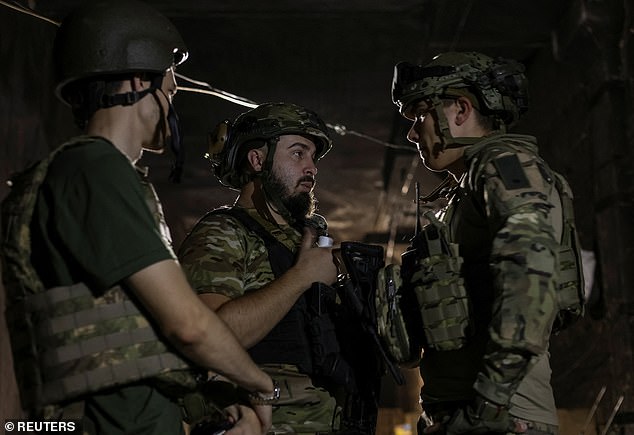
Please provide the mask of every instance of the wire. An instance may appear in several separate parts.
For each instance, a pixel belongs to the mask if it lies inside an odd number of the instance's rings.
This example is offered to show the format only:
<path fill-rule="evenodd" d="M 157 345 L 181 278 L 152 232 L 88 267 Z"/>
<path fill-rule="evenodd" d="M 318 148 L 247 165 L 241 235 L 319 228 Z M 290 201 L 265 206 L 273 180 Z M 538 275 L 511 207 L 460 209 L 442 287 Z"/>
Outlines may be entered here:
<path fill-rule="evenodd" d="M 203 81 L 197 80 L 175 72 L 175 76 L 192 84 L 202 87 L 198 88 L 186 86 L 178 86 L 178 90 L 215 96 L 239 105 L 250 108 L 258 107 L 258 103 L 252 100 L 218 89 Z M 401 150 L 412 152 L 416 151 L 413 147 L 404 145 L 396 145 L 353 130 L 348 130 L 345 125 L 326 123 L 327 127 L 331 129 L 341 136 L 349 135 L 356 136 L 392 149 Z M 17 11 L 40 19 L 49 23 L 60 26 L 59 22 L 53 20 L 38 14 L 22 5 L 9 3 L 3 0 L 0 0 L 0 4 Z"/>
<path fill-rule="evenodd" d="M 417 152 L 415 148 L 411 146 L 394 144 L 375 138 L 366 134 L 362 133 L 352 130 L 348 130 L 345 125 L 337 124 L 332 124 L 326 123 L 327 127 L 331 128 L 333 130 L 338 134 L 342 136 L 348 135 L 352 135 L 363 138 L 370 141 L 380 144 L 388 148 L 400 150 L 404 150 L 410 152 Z"/>
<path fill-rule="evenodd" d="M 198 93 L 215 96 L 219 97 L 226 100 L 246 107 L 253 108 L 257 107 L 259 105 L 256 103 L 250 103 L 240 100 L 235 99 L 221 93 L 216 90 L 209 90 L 182 86 L 178 85 L 178 91 L 182 91 Z"/>
<path fill-rule="evenodd" d="M 206 82 L 190 78 L 182 74 L 175 72 L 175 76 L 190 83 L 203 87 L 204 89 L 178 85 L 178 90 L 182 91 L 200 93 L 215 96 L 240 105 L 250 108 L 254 108 L 258 106 L 258 102 L 215 88 Z M 348 130 L 345 125 L 326 123 L 326 126 L 342 136 L 349 135 L 357 136 L 392 149 L 403 150 L 410 152 L 416 151 L 413 147 L 405 145 L 398 145 L 383 141 L 363 133 L 352 130 Z"/>
<path fill-rule="evenodd" d="M 175 71 L 175 76 L 180 79 L 182 79 L 196 85 L 203 87 L 207 89 L 202 89 L 178 86 L 178 90 L 201 93 L 216 96 L 231 102 L 251 108 L 257 107 L 258 103 L 252 100 L 244 98 L 216 88 L 212 86 L 208 83 L 203 81 L 193 79 L 176 72 Z"/>
<path fill-rule="evenodd" d="M 42 20 L 51 24 L 58 26 L 60 26 L 60 23 L 51 19 L 38 14 L 30 9 L 21 5 L 9 3 L 5 1 L 0 0 L 0 4 L 1 4 L 9 8 L 17 11 L 34 17 Z"/>

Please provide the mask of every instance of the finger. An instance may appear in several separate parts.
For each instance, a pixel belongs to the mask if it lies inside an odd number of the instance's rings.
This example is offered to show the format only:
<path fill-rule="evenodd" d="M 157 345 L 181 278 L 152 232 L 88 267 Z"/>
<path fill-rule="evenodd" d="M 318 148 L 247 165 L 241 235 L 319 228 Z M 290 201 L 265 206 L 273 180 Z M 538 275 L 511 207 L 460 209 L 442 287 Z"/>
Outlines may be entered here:
<path fill-rule="evenodd" d="M 238 405 L 241 418 L 236 423 L 233 427 L 226 432 L 226 435 L 257 435 L 261 434 L 261 425 L 259 419 L 253 409 L 242 405 Z"/>
<path fill-rule="evenodd" d="M 306 249 L 311 248 L 314 246 L 316 238 L 316 233 L 313 232 L 310 227 L 304 227 L 301 249 Z"/>
<path fill-rule="evenodd" d="M 233 405 L 226 407 L 224 410 L 228 418 L 233 423 L 234 423 L 239 420 L 241 414 L 240 410 L 237 405 Z"/>
<path fill-rule="evenodd" d="M 262 433 L 266 434 L 272 425 L 272 407 L 269 405 L 256 405 L 253 409 L 257 415 L 261 425 Z"/>
<path fill-rule="evenodd" d="M 423 429 L 423 433 L 434 433 L 438 432 L 441 428 L 441 423 L 436 423 Z"/>

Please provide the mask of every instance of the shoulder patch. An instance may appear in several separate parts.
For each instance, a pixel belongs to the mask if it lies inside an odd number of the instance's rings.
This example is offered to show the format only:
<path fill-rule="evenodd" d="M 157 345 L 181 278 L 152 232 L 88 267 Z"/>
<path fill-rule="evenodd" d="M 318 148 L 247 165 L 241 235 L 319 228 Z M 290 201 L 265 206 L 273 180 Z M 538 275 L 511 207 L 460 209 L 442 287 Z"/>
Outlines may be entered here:
<path fill-rule="evenodd" d="M 508 190 L 527 188 L 531 186 L 521 165 L 517 155 L 513 154 L 500 157 L 494 159 L 493 163 L 497 170 L 501 179 Z"/>

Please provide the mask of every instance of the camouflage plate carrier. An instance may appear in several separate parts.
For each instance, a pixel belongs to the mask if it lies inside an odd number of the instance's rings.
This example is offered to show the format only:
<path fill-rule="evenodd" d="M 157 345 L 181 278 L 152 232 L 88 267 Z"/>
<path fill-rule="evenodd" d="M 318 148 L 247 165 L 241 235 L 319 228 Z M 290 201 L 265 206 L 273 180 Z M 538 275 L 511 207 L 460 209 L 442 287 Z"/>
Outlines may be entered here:
<path fill-rule="evenodd" d="M 469 310 L 468 299 L 460 273 L 462 261 L 456 246 L 447 242 L 445 225 L 428 212 L 425 216 L 431 221 L 413 241 L 412 247 L 403 254 L 402 267 L 391 265 L 380 271 L 378 280 L 376 302 L 378 331 L 391 358 L 401 365 L 412 366 L 419 362 L 421 348 L 433 348 L 439 350 L 454 350 L 463 347 L 469 335 Z M 553 183 L 561 201 L 561 234 L 556 287 L 556 296 L 558 311 L 553 327 L 555 334 L 568 326 L 584 314 L 584 280 L 582 270 L 580 246 L 575 226 L 572 191 L 564 177 L 544 166 L 543 174 L 549 182 Z M 481 173 L 493 154 L 503 152 L 515 153 L 528 144 L 516 135 L 509 143 L 486 144 L 487 141 L 478 143 L 478 147 L 488 145 L 474 162 L 476 175 Z"/>
<path fill-rule="evenodd" d="M 2 204 L 2 255 L 3 279 L 7 294 L 7 320 L 10 332 L 16 373 L 24 409 L 39 415 L 46 405 L 59 404 L 102 389 L 164 374 L 168 375 L 177 374 L 176 369 L 189 369 L 188 363 L 170 350 L 135 304 L 119 286 L 110 289 L 98 299 L 84 283 L 45 289 L 31 262 L 31 243 L 30 226 L 41 183 L 45 179 L 49 165 L 60 152 L 92 139 L 85 137 L 78 137 L 54 150 L 45 158 L 12 178 L 12 190 Z M 143 182 L 148 204 L 155 216 L 162 214 L 149 183 Z M 178 383 L 193 388 L 194 376 L 178 376 Z M 168 379 L 165 384 L 174 383 Z"/>

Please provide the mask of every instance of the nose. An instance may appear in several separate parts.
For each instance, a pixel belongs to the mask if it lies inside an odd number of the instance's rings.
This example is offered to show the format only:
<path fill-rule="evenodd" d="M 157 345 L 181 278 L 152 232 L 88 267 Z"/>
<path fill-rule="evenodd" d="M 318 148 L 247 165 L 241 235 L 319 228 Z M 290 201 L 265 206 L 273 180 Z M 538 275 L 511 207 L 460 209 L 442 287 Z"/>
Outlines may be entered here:
<path fill-rule="evenodd" d="M 310 158 L 309 162 L 305 168 L 304 173 L 305 171 L 305 174 L 315 177 L 318 171 L 316 166 L 316 162 L 311 159 Z"/>
<path fill-rule="evenodd" d="M 418 133 L 418 129 L 419 121 L 417 120 L 412 123 L 412 125 L 407 134 L 407 140 L 413 143 L 418 144 L 419 139 L 420 137 Z"/>
<path fill-rule="evenodd" d="M 177 92 L 177 85 L 176 78 L 173 67 L 172 67 L 167 70 L 165 75 L 163 84 L 165 93 L 169 98 L 171 103 L 172 99 Z"/>

